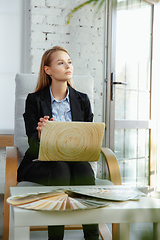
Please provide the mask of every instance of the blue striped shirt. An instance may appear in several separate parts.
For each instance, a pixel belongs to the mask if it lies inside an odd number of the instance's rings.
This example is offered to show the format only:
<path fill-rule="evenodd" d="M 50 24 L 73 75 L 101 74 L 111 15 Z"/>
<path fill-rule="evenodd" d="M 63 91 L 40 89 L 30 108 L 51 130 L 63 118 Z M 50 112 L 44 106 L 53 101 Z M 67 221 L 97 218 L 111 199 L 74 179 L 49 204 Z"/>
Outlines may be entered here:
<path fill-rule="evenodd" d="M 70 106 L 69 93 L 69 87 L 67 90 L 67 94 L 65 98 L 61 100 L 58 100 L 54 98 L 51 91 L 51 86 L 50 89 L 51 100 L 52 112 L 52 116 L 55 122 L 56 121 L 72 121 L 71 110 Z"/>

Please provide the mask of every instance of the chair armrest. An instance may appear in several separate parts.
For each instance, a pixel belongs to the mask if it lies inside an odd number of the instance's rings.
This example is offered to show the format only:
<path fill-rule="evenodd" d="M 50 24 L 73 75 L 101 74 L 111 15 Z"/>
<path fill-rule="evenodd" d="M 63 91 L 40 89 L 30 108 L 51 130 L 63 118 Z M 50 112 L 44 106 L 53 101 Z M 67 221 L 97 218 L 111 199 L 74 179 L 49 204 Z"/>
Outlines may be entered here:
<path fill-rule="evenodd" d="M 17 148 L 15 147 L 6 147 L 6 165 L 5 182 L 5 188 L 8 187 L 9 185 L 9 187 L 13 187 L 17 185 Z M 6 190 L 8 189 L 5 189 L 5 194 L 6 192 Z M 10 196 L 10 191 L 9 194 Z"/>
<path fill-rule="evenodd" d="M 105 158 L 108 168 L 110 176 L 110 178 L 111 182 L 115 185 L 121 185 L 122 183 L 120 171 L 119 165 L 117 159 L 115 155 L 111 149 L 107 148 L 106 149 L 105 147 L 101 149 L 101 152 Z"/>
<path fill-rule="evenodd" d="M 14 187 L 17 186 L 17 148 L 13 147 L 6 147 L 6 165 L 5 180 L 5 184 L 4 201 L 4 208 L 3 225 L 3 240 L 4 240 L 8 239 L 8 235 L 9 233 L 8 228 L 9 230 L 9 206 L 6 201 L 7 199 L 10 195 L 10 187 Z"/>

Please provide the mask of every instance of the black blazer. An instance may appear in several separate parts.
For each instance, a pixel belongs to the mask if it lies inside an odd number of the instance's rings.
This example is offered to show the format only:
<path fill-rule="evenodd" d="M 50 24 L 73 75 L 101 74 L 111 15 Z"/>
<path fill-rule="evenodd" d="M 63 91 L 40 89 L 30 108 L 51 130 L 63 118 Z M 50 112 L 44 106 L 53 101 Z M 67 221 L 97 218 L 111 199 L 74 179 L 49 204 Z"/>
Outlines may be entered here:
<path fill-rule="evenodd" d="M 40 118 L 46 116 L 52 117 L 51 98 L 49 89 L 49 85 L 47 87 L 40 91 L 33 93 L 28 94 L 26 101 L 25 112 L 23 115 L 25 123 L 26 133 L 28 137 L 29 148 L 26 152 L 24 157 L 18 169 L 18 174 L 17 178 L 18 182 L 22 181 L 27 171 L 33 164 L 33 160 L 38 158 L 39 149 L 39 145 L 38 132 L 36 128 Z M 91 107 L 89 99 L 87 95 L 83 93 L 79 92 L 72 88 L 73 87 L 68 86 L 69 88 L 69 95 L 71 110 L 72 117 L 72 121 L 80 121 L 89 122 L 93 121 L 93 114 L 91 110 Z"/>

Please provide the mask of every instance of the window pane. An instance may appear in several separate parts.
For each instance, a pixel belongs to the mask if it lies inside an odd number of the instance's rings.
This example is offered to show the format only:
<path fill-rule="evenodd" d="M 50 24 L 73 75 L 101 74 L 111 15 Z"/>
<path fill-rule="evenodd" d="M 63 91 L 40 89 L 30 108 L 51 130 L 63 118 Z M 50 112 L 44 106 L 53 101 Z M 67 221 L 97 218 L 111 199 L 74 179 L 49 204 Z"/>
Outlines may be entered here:
<path fill-rule="evenodd" d="M 123 157 L 128 158 L 132 158 L 130 159 L 136 158 L 137 154 L 137 130 L 133 129 L 128 129 L 126 130 L 125 131 L 125 156 Z"/>
<path fill-rule="evenodd" d="M 116 129 L 115 132 L 115 148 L 114 152 L 115 152 L 117 158 L 120 159 L 124 157 L 124 130 L 122 129 Z"/>
<path fill-rule="evenodd" d="M 115 118 L 118 119 L 147 120 L 150 116 L 150 85 L 151 63 L 151 25 L 152 21 L 151 6 L 147 3 L 135 0 L 130 0 L 128 1 L 118 2 L 117 20 L 116 43 L 116 68 L 115 81 L 127 82 L 127 86 L 121 86 L 115 85 L 115 114 L 116 112 Z"/>
<path fill-rule="evenodd" d="M 149 130 L 143 129 L 116 129 L 115 140 L 115 153 L 117 157 L 119 163 L 122 179 L 125 184 L 130 182 L 131 184 L 135 185 L 139 185 L 148 184 L 149 168 Z"/>
<path fill-rule="evenodd" d="M 126 184 L 129 183 L 133 184 L 133 186 L 136 181 L 136 159 L 131 159 L 133 160 L 126 159 L 126 163 L 125 172 L 124 181 Z"/>
<path fill-rule="evenodd" d="M 138 97 L 138 119 L 141 120 L 149 120 L 150 118 L 150 94 L 147 92 L 139 92 Z"/>
<path fill-rule="evenodd" d="M 126 90 L 126 114 L 125 119 L 133 120 L 137 120 L 137 99 L 138 101 L 137 97 L 137 93 L 136 91 L 132 91 L 128 90 L 127 92 Z"/>
<path fill-rule="evenodd" d="M 149 163 L 149 159 L 147 158 L 141 158 L 143 159 L 138 159 L 137 168 L 137 185 L 147 185 L 148 183 L 148 179 L 149 175 L 148 173 Z"/>
<path fill-rule="evenodd" d="M 126 159 L 124 160 L 120 160 L 119 163 L 121 175 L 123 184 L 130 184 L 135 185 L 136 181 L 136 161 L 135 159 L 129 160 L 130 159 Z"/>
<path fill-rule="evenodd" d="M 118 159 L 123 183 L 132 183 L 136 185 L 148 184 L 149 168 L 149 129 L 139 129 L 136 125 L 137 120 L 143 120 L 150 121 L 150 105 L 151 101 L 150 99 L 151 61 L 151 53 L 152 31 L 152 7 L 149 3 L 138 0 L 126 0 L 117 2 L 117 18 L 116 41 L 116 46 L 115 81 L 120 82 L 126 82 L 127 86 L 121 85 L 115 85 L 115 120 L 135 120 L 135 129 L 119 129 L 115 129 L 115 143 L 114 150 Z"/>
<path fill-rule="evenodd" d="M 124 119 L 125 117 L 125 90 L 121 88 L 116 88 L 115 93 L 116 97 L 115 102 L 116 106 L 115 113 L 115 118 L 118 119 Z"/>

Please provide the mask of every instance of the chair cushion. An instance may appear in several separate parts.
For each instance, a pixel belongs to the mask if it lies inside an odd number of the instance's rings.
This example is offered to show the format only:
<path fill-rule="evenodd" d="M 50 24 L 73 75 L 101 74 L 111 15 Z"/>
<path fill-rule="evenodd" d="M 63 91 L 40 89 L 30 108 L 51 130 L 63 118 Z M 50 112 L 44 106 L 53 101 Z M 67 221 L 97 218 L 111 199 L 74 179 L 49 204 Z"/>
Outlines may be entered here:
<path fill-rule="evenodd" d="M 24 154 L 28 147 L 28 140 L 25 131 L 25 127 L 23 118 L 23 114 L 25 109 L 25 100 L 28 94 L 29 93 L 33 92 L 36 86 L 38 75 L 28 74 L 17 74 L 15 80 L 16 84 L 15 95 L 15 126 L 14 131 L 15 129 L 14 136 L 14 144 L 16 148 L 17 146 L 18 152 L 18 161 L 20 162 Z"/>
<path fill-rule="evenodd" d="M 23 181 L 21 182 L 20 182 L 16 185 L 19 187 L 29 187 L 40 186 L 44 186 L 40 184 L 27 181 Z M 105 186 L 110 185 L 114 185 L 112 182 L 106 179 L 100 179 L 96 178 L 95 180 L 95 184 L 98 185 L 107 185 Z"/>
<path fill-rule="evenodd" d="M 22 181 L 21 183 L 20 181 L 17 185 L 17 187 L 30 187 L 41 186 L 45 186 L 37 183 L 26 181 Z"/>

